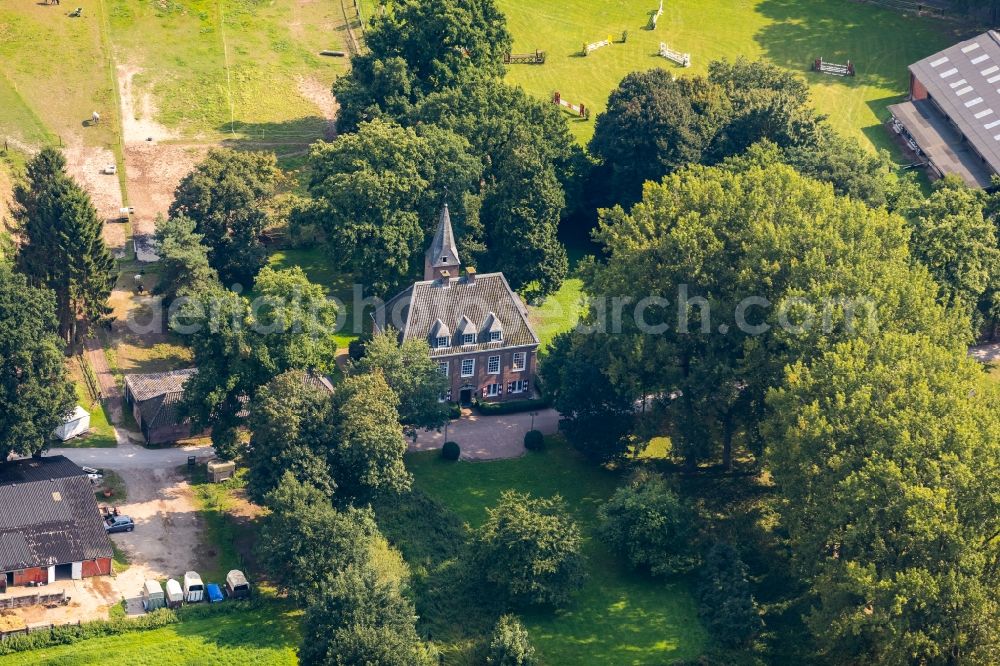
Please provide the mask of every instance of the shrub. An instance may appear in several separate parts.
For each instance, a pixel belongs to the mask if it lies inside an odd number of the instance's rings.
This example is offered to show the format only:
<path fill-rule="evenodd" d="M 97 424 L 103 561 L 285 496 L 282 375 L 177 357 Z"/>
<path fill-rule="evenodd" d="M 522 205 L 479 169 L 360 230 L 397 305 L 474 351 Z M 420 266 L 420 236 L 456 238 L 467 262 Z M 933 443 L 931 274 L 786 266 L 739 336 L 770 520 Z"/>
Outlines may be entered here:
<path fill-rule="evenodd" d="M 444 443 L 441 454 L 444 459 L 452 461 L 457 461 L 461 455 L 460 447 L 455 441 L 449 441 Z"/>
<path fill-rule="evenodd" d="M 449 418 L 453 420 L 461 418 L 461 406 L 457 403 L 449 403 Z"/>
<path fill-rule="evenodd" d="M 662 476 L 655 474 L 639 474 L 625 486 L 617 489 L 609 501 L 600 508 L 598 515 L 600 523 L 599 535 L 612 549 L 625 556 L 631 566 L 647 570 L 656 575 L 669 575 L 689 572 L 697 563 L 695 552 L 696 529 L 694 512 L 669 488 Z"/>
<path fill-rule="evenodd" d="M 486 661 L 489 666 L 532 666 L 537 663 L 535 657 L 535 650 L 530 642 L 528 633 L 520 621 L 514 615 L 502 615 L 498 621 L 493 632 Z"/>
<path fill-rule="evenodd" d="M 496 506 L 488 510 L 488 520 L 478 529 L 473 548 L 475 560 L 487 581 L 497 585 L 513 604 L 547 604 L 557 606 L 567 603 L 584 583 L 584 557 L 581 551 L 582 539 L 578 526 L 568 515 L 563 500 L 558 496 L 548 499 L 534 498 L 527 494 L 505 491 Z"/>
<path fill-rule="evenodd" d="M 350 359 L 355 362 L 360 361 L 365 355 L 368 342 L 368 338 L 360 337 L 362 338 L 357 338 L 351 341 L 348 346 L 348 354 Z"/>
<path fill-rule="evenodd" d="M 699 610 L 706 627 L 718 641 L 730 647 L 746 647 L 762 629 L 762 621 L 752 595 L 746 566 L 742 561 L 736 548 L 727 543 L 716 543 L 707 553 L 702 568 L 697 591 Z"/>
<path fill-rule="evenodd" d="M 490 402 L 476 401 L 476 407 L 483 415 L 497 415 L 519 413 L 527 411 L 547 409 L 551 404 L 547 398 L 539 399 L 514 400 L 501 402 Z"/>
<path fill-rule="evenodd" d="M 524 437 L 524 445 L 527 450 L 538 451 L 544 449 L 544 435 L 538 430 L 529 430 Z"/>

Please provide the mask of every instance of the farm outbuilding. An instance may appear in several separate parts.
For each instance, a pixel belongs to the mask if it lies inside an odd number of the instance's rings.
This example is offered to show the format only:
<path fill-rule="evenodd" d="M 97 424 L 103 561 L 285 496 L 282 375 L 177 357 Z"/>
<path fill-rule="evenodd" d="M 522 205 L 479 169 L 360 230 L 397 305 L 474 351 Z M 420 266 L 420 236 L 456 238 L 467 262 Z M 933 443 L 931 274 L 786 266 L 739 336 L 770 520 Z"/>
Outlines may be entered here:
<path fill-rule="evenodd" d="M 81 406 L 77 405 L 72 413 L 65 418 L 63 424 L 58 427 L 53 431 L 53 435 L 61 441 L 66 441 L 84 434 L 88 432 L 90 428 L 90 413 L 85 410 Z"/>
<path fill-rule="evenodd" d="M 189 421 L 180 417 L 178 407 L 183 399 L 185 383 L 198 372 L 195 367 L 181 370 L 159 373 L 126 375 L 125 380 L 125 402 L 131 406 L 133 415 L 148 444 L 161 444 L 170 443 L 193 436 Z"/>
<path fill-rule="evenodd" d="M 65 579 L 78 579 L 111 573 L 112 548 L 98 509 L 92 484 L 83 470 L 63 456 L 14 460 L 0 465 L 0 590 L 15 585 L 47 583 Z"/>
<path fill-rule="evenodd" d="M 910 91 L 908 101 L 887 107 L 892 114 L 891 127 L 926 165 L 933 176 L 956 175 L 971 187 L 989 188 L 993 174 L 1000 174 L 1000 34 L 992 30 L 962 42 L 910 65 Z"/>

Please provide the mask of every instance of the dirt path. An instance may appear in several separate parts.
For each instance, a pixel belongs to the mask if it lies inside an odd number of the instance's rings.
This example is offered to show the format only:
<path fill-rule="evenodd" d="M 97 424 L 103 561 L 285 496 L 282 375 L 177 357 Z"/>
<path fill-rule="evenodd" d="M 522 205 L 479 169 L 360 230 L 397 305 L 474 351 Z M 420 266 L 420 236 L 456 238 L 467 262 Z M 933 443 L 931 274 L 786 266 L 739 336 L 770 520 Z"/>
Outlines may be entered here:
<path fill-rule="evenodd" d="M 191 488 L 175 469 L 146 469 L 133 467 L 119 470 L 128 490 L 128 502 L 120 507 L 121 513 L 132 517 L 136 524 L 134 532 L 111 535 L 117 546 L 123 550 L 131 562 L 130 567 L 116 578 L 115 586 L 128 601 L 129 611 L 141 612 L 141 588 L 146 579 L 181 578 L 185 571 L 198 569 L 201 521 L 192 496 Z"/>
<path fill-rule="evenodd" d="M 88 362 L 96 376 L 101 398 L 104 402 L 109 413 L 110 418 L 113 424 L 120 424 L 122 420 L 122 396 L 114 375 L 111 370 L 101 343 L 95 336 L 90 336 L 84 340 L 84 350 Z"/>

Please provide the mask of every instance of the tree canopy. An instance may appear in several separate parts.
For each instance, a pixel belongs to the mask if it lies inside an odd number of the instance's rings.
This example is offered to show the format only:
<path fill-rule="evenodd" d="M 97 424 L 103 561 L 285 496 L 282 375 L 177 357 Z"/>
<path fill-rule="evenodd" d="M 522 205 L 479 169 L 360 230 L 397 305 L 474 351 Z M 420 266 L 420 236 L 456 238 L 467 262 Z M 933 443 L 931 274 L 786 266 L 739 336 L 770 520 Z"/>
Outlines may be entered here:
<path fill-rule="evenodd" d="M 185 216 L 195 221 L 197 232 L 208 247 L 209 262 L 226 286 L 238 284 L 245 288 L 251 287 L 258 272 L 266 263 L 266 255 L 261 239 L 262 232 L 271 222 L 270 205 L 275 194 L 279 176 L 275 155 L 268 153 L 213 149 L 178 185 L 168 214 L 171 218 Z"/>
<path fill-rule="evenodd" d="M 181 292 L 195 293 L 218 282 L 218 275 L 215 269 L 211 267 L 208 257 L 208 248 L 202 242 L 204 236 L 196 231 L 197 225 L 195 221 L 187 217 L 165 218 L 157 217 L 156 225 L 155 242 L 159 258 L 160 278 L 155 291 L 163 297 L 167 303 L 174 301 Z"/>
<path fill-rule="evenodd" d="M 64 417 L 71 413 L 75 402 L 73 387 L 67 380 L 61 341 L 58 336 L 58 324 L 55 314 L 55 298 L 50 290 L 28 286 L 26 278 L 0 263 L 0 459 L 7 460 L 11 454 L 26 456 L 38 454 L 47 448 L 53 430 L 62 424 Z"/>
<path fill-rule="evenodd" d="M 30 278 L 31 285 L 47 287 L 55 293 L 59 333 L 70 342 L 76 337 L 77 323 L 80 318 L 96 323 L 104 319 L 110 310 L 106 305 L 116 277 L 116 264 L 103 239 L 103 224 L 86 192 L 66 173 L 66 162 L 61 153 L 52 148 L 45 148 L 28 162 L 25 180 L 16 184 L 14 190 L 14 217 L 22 241 L 17 258 L 17 268 Z"/>

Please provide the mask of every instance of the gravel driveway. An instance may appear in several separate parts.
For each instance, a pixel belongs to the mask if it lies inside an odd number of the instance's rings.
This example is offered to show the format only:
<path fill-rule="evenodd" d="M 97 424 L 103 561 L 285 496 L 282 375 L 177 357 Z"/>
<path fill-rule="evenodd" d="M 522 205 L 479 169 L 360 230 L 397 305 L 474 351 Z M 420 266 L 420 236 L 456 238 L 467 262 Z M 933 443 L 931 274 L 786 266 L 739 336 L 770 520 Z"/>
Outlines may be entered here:
<path fill-rule="evenodd" d="M 461 460 L 492 460 L 518 457 L 524 454 L 524 435 L 533 426 L 547 436 L 558 432 L 559 414 L 555 409 L 538 410 L 533 420 L 530 411 L 506 415 L 484 416 L 473 412 L 448 425 L 447 439 L 458 443 L 461 448 Z M 416 442 L 409 441 L 408 451 L 420 451 L 440 449 L 445 441 L 445 432 L 427 430 L 419 432 Z"/>

